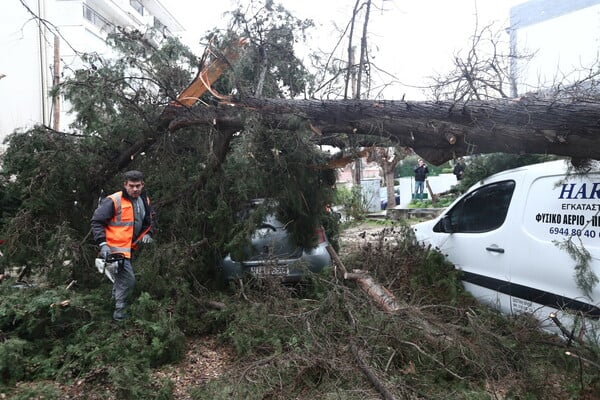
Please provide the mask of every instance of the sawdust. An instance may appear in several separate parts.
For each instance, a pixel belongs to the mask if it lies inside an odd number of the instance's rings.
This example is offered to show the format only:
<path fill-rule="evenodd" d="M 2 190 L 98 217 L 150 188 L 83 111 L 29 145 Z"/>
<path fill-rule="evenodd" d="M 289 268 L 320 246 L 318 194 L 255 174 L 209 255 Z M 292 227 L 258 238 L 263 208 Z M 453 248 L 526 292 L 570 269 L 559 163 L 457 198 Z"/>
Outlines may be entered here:
<path fill-rule="evenodd" d="M 205 336 L 207 337 L 193 338 L 188 340 L 186 353 L 184 359 L 179 364 L 165 366 L 158 370 L 154 374 L 154 378 L 169 378 L 174 384 L 173 400 L 191 400 L 189 393 L 191 389 L 202 386 L 211 380 L 222 376 L 233 363 L 235 359 L 235 354 L 233 348 L 219 344 L 216 338 L 212 336 Z"/>

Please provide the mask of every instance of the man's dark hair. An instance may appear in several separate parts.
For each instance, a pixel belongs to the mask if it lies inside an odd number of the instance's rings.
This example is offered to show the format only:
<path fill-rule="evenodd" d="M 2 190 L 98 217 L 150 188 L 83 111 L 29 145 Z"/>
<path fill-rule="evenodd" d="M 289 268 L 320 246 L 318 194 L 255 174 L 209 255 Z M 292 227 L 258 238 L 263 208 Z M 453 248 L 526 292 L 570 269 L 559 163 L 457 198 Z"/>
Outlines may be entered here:
<path fill-rule="evenodd" d="M 143 173 L 141 171 L 135 170 L 131 170 L 126 172 L 125 172 L 123 176 L 125 181 L 132 181 L 134 182 L 143 181 L 144 177 Z"/>

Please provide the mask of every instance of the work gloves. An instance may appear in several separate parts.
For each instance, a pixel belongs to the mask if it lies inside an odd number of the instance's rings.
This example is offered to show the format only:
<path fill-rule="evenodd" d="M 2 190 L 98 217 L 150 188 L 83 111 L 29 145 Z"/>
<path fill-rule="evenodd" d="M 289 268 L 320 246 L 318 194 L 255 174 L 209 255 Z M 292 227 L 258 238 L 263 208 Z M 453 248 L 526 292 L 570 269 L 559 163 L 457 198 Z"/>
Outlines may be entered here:
<path fill-rule="evenodd" d="M 153 239 L 152 238 L 148 233 L 141 238 L 141 243 L 145 244 L 149 244 L 153 243 Z"/>
<path fill-rule="evenodd" d="M 100 250 L 99 252 L 100 258 L 105 259 L 111 252 L 110 247 L 105 243 L 107 242 L 104 242 L 100 244 Z"/>
<path fill-rule="evenodd" d="M 110 248 L 105 242 L 100 243 L 99 258 L 106 259 L 107 256 L 111 254 L 111 252 Z M 150 244 L 154 242 L 152 238 L 149 234 L 145 234 L 140 240 L 141 243 L 146 244 Z"/>

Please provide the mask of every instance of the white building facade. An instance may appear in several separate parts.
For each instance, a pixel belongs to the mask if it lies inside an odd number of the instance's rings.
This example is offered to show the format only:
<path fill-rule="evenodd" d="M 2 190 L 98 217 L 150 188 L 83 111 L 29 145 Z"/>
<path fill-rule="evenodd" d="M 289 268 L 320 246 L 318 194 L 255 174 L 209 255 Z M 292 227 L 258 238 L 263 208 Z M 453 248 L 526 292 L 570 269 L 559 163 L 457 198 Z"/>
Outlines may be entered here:
<path fill-rule="evenodd" d="M 66 130 L 72 117 L 68 115 L 68 105 L 60 99 L 54 101 L 49 95 L 54 84 L 62 80 L 82 65 L 78 54 L 94 52 L 103 55 L 110 55 L 104 39 L 119 27 L 135 29 L 149 34 L 152 27 L 163 35 L 172 36 L 184 29 L 159 0 L 22 0 L 5 0 L 0 18 L 0 76 L 5 75 L 0 80 L 0 141 L 16 130 L 26 130 L 36 124 L 43 124 L 58 130 Z M 156 39 L 149 35 L 150 40 Z"/>
<path fill-rule="evenodd" d="M 510 37 L 511 55 L 532 55 L 530 61 L 513 57 L 511 61 L 511 70 L 512 82 L 511 93 L 513 97 L 529 92 L 535 92 L 559 84 L 570 84 L 589 76 L 591 72 L 597 72 L 599 67 L 598 61 L 600 46 L 600 0 L 531 0 L 510 8 Z"/>

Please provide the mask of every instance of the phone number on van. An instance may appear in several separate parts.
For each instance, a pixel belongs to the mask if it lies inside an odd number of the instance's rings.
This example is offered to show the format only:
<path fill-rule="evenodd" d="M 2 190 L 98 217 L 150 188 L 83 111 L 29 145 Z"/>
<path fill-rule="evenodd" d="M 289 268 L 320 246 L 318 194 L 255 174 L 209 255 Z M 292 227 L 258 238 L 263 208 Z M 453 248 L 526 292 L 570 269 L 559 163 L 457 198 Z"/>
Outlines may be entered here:
<path fill-rule="evenodd" d="M 549 227 L 549 233 L 554 235 L 573 236 L 577 237 L 582 236 L 589 238 L 595 238 L 597 234 L 596 235 L 596 231 L 592 230 L 573 229 L 565 228 L 553 227 Z"/>

